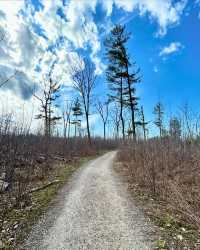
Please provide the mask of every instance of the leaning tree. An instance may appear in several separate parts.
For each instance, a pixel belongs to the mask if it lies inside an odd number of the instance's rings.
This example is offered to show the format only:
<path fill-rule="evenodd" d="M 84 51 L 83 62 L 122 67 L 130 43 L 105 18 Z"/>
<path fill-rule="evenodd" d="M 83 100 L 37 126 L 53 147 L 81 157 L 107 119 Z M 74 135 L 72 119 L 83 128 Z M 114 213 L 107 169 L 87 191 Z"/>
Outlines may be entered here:
<path fill-rule="evenodd" d="M 133 138 L 136 139 L 136 128 L 135 113 L 137 105 L 138 98 L 136 96 L 136 91 L 135 84 L 140 82 L 140 76 L 139 74 L 140 70 L 136 68 L 136 64 L 131 62 L 127 47 L 127 43 L 130 38 L 130 33 L 126 33 L 125 26 L 117 25 L 112 29 L 110 34 L 105 41 L 106 57 L 109 63 L 106 71 L 107 79 L 111 92 L 110 96 L 111 100 L 115 100 L 115 101 L 119 102 L 121 111 L 120 112 L 121 121 L 122 125 L 122 129 L 123 139 L 125 138 L 125 129 L 123 113 L 124 108 L 129 108 L 131 112 L 132 130 Z"/>

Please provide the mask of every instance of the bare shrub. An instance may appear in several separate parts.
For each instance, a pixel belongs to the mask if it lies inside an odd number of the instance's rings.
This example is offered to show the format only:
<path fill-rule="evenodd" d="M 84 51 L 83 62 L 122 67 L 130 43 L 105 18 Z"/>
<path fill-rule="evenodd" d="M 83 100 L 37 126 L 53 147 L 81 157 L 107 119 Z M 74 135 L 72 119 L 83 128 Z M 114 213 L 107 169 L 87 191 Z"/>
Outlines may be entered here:
<path fill-rule="evenodd" d="M 3 222 L 3 219 L 12 207 L 19 208 L 23 208 L 30 205 L 30 190 L 39 184 L 51 180 L 51 173 L 58 162 L 73 164 L 78 159 L 81 157 L 95 155 L 100 151 L 107 149 L 112 149 L 116 146 L 116 142 L 112 140 L 105 141 L 100 138 L 92 138 L 92 146 L 88 144 L 88 137 L 67 138 L 59 137 L 48 137 L 40 135 L 33 135 L 26 129 L 17 125 L 12 118 L 12 115 L 6 115 L 1 117 L 0 122 L 0 188 L 0 223 Z"/>
<path fill-rule="evenodd" d="M 189 141 L 173 140 L 169 137 L 161 139 L 151 139 L 146 142 L 141 141 L 127 147 L 123 148 L 119 154 L 119 158 L 124 164 L 124 166 L 127 170 L 131 183 L 139 185 L 141 190 L 154 196 L 161 200 L 165 200 L 169 207 L 181 214 L 183 219 L 191 223 L 199 228 L 200 222 L 200 196 L 199 192 L 200 188 L 200 153 L 199 155 L 200 145 L 198 140 Z"/>

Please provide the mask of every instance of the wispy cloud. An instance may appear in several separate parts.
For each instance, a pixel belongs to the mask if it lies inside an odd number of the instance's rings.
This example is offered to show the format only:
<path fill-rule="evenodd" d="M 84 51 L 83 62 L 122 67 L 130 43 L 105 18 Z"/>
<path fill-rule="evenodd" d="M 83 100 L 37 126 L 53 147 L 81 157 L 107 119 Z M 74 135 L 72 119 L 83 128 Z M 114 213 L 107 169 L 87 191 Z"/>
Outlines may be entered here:
<path fill-rule="evenodd" d="M 61 79 L 62 85 L 70 85 L 70 80 L 68 72 L 69 65 L 73 58 L 78 56 L 77 51 L 83 50 L 96 66 L 96 72 L 100 75 L 103 71 L 105 66 L 101 58 L 101 43 L 105 36 L 112 26 L 112 16 L 116 10 L 122 10 L 123 14 L 123 18 L 118 21 L 125 25 L 138 15 L 142 18 L 146 14 L 152 21 L 158 25 L 157 33 L 160 35 L 165 35 L 169 26 L 179 24 L 183 12 L 188 0 L 182 0 L 175 2 L 172 0 L 82 0 L 68 0 L 64 5 L 62 0 L 50 1 L 0 0 L 0 34 L 6 34 L 6 40 L 0 42 L 0 77 L 5 78 L 11 75 L 16 70 L 21 73 L 6 85 L 0 91 L 17 97 L 12 99 L 17 102 L 22 101 L 27 101 L 32 99 L 30 90 L 32 85 L 39 84 L 45 74 L 48 73 L 50 66 L 56 61 L 54 73 L 55 79 Z M 100 30 L 95 20 L 94 16 L 98 14 L 96 6 L 100 4 L 106 13 L 102 26 L 104 28 Z M 160 52 L 160 57 L 174 52 L 181 48 L 181 44 L 177 43 L 173 43 Z M 41 3 L 36 8 L 36 2 Z M 91 122 L 96 120 L 95 115 Z M 154 73 L 158 69 L 154 67 Z"/>
<path fill-rule="evenodd" d="M 71 0 L 64 5 L 62 0 L 52 1 L 41 1 L 40 8 L 35 8 L 33 1 L 27 1 L 0 0 L 0 17 L 1 21 L 0 28 L 0 32 L 6 33 L 7 37 L 5 43 L 1 42 L 0 55 L 0 74 L 3 73 L 5 66 L 8 72 L 16 69 L 26 75 L 24 84 L 21 84 L 22 88 L 27 85 L 27 82 L 31 83 L 40 81 L 40 77 L 45 74 L 48 70 L 52 60 L 56 62 L 55 70 L 59 79 L 62 78 L 63 83 L 70 81 L 68 76 L 66 56 L 72 52 L 76 53 L 77 49 L 90 49 L 89 55 L 96 66 L 96 73 L 101 74 L 104 69 L 104 65 L 100 58 L 99 53 L 101 49 L 102 31 L 101 34 L 94 20 L 97 5 L 101 4 L 107 14 L 105 18 L 105 23 L 111 22 L 111 16 L 115 8 L 124 10 L 124 17 L 120 22 L 126 23 L 133 19 L 138 13 L 142 16 L 146 14 L 159 24 L 159 34 L 164 35 L 171 24 L 175 24 L 179 22 L 182 13 L 188 0 L 182 0 L 174 4 L 172 0 L 142 0 L 144 1 L 136 0 L 90 0 L 92 1 L 84 0 Z M 59 44 L 61 36 L 65 42 Z M 36 68 L 41 68 L 40 72 L 35 71 Z M 57 14 L 59 9 L 62 13 L 62 15 Z M 20 95 L 27 92 L 21 91 Z M 50 48 L 54 48 L 53 52 Z M 27 98 L 27 94 L 23 97 Z"/>
<path fill-rule="evenodd" d="M 179 42 L 173 42 L 171 43 L 167 46 L 163 48 L 162 49 L 159 54 L 159 56 L 166 56 L 177 52 L 181 50 L 181 48 L 182 50 L 184 46 Z"/>
<path fill-rule="evenodd" d="M 167 30 L 167 28 L 171 25 L 178 24 L 180 21 L 181 16 L 186 6 L 188 1 L 186 0 L 182 0 L 175 3 L 171 0 L 164 0 L 166 1 L 160 0 L 133 0 L 113 0 L 113 3 L 119 8 L 121 8 L 128 12 L 131 12 L 135 10 L 139 10 L 140 15 L 148 14 L 150 18 L 158 22 L 159 28 L 157 35 L 158 35 L 162 36 L 166 34 Z"/>

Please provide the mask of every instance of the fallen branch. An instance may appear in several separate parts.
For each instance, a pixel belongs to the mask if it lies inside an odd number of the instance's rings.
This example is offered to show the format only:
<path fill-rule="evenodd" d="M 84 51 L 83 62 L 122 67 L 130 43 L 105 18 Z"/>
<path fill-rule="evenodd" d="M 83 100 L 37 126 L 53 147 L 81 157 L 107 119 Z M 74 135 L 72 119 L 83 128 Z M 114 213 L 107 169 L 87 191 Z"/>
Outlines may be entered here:
<path fill-rule="evenodd" d="M 53 181 L 48 183 L 40 187 L 35 188 L 28 191 L 28 193 L 31 193 L 39 191 L 44 189 L 50 186 L 55 184 L 60 183 L 60 180 L 55 180 Z"/>

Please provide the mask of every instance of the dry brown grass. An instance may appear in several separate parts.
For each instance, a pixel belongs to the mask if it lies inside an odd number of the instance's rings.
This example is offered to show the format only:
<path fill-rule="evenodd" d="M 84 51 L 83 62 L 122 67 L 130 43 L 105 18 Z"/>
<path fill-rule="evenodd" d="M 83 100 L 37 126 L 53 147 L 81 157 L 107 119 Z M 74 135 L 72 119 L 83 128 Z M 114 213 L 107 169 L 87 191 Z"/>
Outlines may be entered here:
<path fill-rule="evenodd" d="M 123 162 L 123 167 L 129 177 L 129 182 L 131 182 L 135 185 L 138 185 L 139 189 L 148 194 L 152 195 L 160 201 L 164 201 L 171 210 L 180 215 L 181 220 L 186 222 L 198 229 L 200 229 L 200 143 L 197 141 L 174 141 L 170 138 L 166 138 L 161 140 L 153 139 L 146 142 L 139 142 L 123 147 L 118 156 L 120 161 Z"/>
<path fill-rule="evenodd" d="M 114 141 L 104 141 L 101 139 L 93 139 L 93 144 L 89 147 L 87 138 L 71 138 L 66 142 L 65 138 L 53 137 L 48 139 L 42 136 L 31 135 L 23 133 L 10 133 L 9 131 L 5 131 L 5 133 L 0 133 L 0 181 L 9 185 L 6 190 L 2 190 L 2 186 L 0 186 L 0 232 L 2 227 L 3 219 L 11 208 L 21 209 L 25 208 L 31 204 L 29 191 L 34 188 L 52 180 L 54 171 L 54 166 L 60 163 L 69 164 L 73 164 L 83 157 L 93 156 L 104 150 L 107 150 L 114 147 Z"/>
<path fill-rule="evenodd" d="M 26 231 L 25 225 L 32 224 L 39 216 L 49 203 L 56 193 L 61 184 L 65 182 L 72 172 L 76 170 L 82 159 L 87 159 L 107 150 L 111 149 L 116 146 L 114 141 L 105 141 L 99 138 L 92 139 L 92 146 L 88 146 L 88 138 L 70 138 L 66 141 L 64 138 L 56 137 L 47 138 L 43 136 L 38 136 L 29 134 L 22 131 L 13 131 L 7 130 L 2 132 L 0 129 L 0 239 L 7 248 L 5 249 L 16 249 L 11 246 L 16 243 L 22 232 Z M 40 190 L 44 190 L 44 198 L 40 201 L 33 199 L 34 195 L 33 190 Z M 1 183 L 9 184 L 6 189 L 2 188 Z M 45 188 L 50 184 L 49 188 Z"/>

